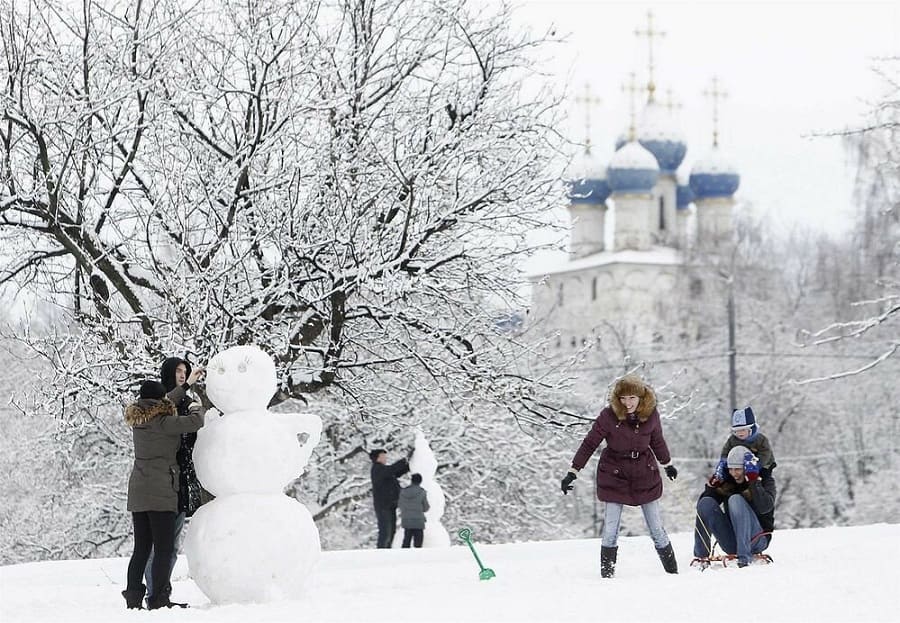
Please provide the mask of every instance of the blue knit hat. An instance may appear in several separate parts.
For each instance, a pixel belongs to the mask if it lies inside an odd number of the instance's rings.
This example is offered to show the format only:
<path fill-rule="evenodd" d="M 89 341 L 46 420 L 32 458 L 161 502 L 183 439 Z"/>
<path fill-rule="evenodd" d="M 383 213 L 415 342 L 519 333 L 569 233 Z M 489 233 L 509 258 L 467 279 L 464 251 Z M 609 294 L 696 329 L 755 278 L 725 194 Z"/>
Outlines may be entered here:
<path fill-rule="evenodd" d="M 733 430 L 738 429 L 742 429 L 752 427 L 757 423 L 751 407 L 747 405 L 747 407 L 733 411 L 731 419 L 731 427 Z"/>
<path fill-rule="evenodd" d="M 733 411 L 731 419 L 731 429 L 733 434 L 743 430 L 749 430 L 750 434 L 741 441 L 750 442 L 754 441 L 759 433 L 759 426 L 757 425 L 755 417 L 751 407 L 747 407 Z"/>

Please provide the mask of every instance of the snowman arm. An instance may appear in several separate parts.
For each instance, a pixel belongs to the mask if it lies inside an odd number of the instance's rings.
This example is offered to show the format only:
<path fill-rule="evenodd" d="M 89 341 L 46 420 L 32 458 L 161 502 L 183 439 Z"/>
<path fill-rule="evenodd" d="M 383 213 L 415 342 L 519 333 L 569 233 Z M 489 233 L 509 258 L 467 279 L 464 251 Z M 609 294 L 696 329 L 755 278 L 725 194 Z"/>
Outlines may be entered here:
<path fill-rule="evenodd" d="M 168 415 L 162 418 L 160 425 L 164 433 L 171 434 L 176 434 L 196 432 L 204 425 L 204 415 L 201 413 L 195 413 L 187 416 Z"/>

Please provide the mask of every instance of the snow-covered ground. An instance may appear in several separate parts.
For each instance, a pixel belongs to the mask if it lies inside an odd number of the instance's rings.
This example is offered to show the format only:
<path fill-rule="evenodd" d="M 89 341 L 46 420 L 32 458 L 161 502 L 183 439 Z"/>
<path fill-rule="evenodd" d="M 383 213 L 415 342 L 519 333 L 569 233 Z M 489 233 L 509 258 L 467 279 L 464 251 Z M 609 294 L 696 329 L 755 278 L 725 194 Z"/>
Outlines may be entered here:
<path fill-rule="evenodd" d="M 477 564 L 464 545 L 441 549 L 332 551 L 324 553 L 304 600 L 258 605 L 212 606 L 187 575 L 186 560 L 181 556 L 175 568 L 173 598 L 191 603 L 192 608 L 163 611 L 126 611 L 119 591 L 123 588 L 127 558 L 32 563 L 0 567 L 0 622 L 43 621 L 241 621 L 319 621 L 385 623 L 444 621 L 448 622 L 589 621 L 733 621 L 858 622 L 900 621 L 900 524 L 880 524 L 857 527 L 778 531 L 769 551 L 776 563 L 762 566 L 714 568 L 702 573 L 689 567 L 691 535 L 685 533 L 672 536 L 682 573 L 674 577 L 664 574 L 648 536 L 621 538 L 616 579 L 600 579 L 598 539 L 478 546 L 481 560 L 498 574 L 491 580 L 479 581 Z"/>

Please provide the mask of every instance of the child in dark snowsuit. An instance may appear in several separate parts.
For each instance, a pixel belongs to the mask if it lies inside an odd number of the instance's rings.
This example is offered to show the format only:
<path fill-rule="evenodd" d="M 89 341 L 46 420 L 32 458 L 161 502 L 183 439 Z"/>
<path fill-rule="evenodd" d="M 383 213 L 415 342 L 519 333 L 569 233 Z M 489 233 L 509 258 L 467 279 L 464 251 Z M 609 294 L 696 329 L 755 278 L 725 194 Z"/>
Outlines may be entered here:
<path fill-rule="evenodd" d="M 775 458 L 770 441 L 760 430 L 751 407 L 747 407 L 733 411 L 731 418 L 731 433 L 722 448 L 720 455 L 720 460 L 713 475 L 708 482 L 713 486 L 717 486 L 723 482 L 727 473 L 726 457 L 734 447 L 743 446 L 749 449 L 758 459 L 760 468 L 769 474 L 776 466 Z"/>

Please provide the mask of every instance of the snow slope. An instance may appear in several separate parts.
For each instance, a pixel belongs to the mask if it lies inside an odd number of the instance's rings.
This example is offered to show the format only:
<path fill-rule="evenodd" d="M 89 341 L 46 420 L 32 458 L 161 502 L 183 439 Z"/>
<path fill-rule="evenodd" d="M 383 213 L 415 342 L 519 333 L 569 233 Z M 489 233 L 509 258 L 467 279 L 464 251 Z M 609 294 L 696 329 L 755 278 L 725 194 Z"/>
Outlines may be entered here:
<path fill-rule="evenodd" d="M 664 575 L 649 537 L 622 537 L 616 579 L 604 580 L 599 577 L 599 539 L 477 546 L 480 557 L 498 576 L 488 581 L 479 581 L 477 565 L 466 546 L 454 546 L 448 549 L 325 551 L 304 600 L 258 605 L 212 606 L 187 575 L 186 561 L 182 555 L 175 568 L 173 598 L 193 604 L 189 610 L 127 611 L 119 593 L 124 584 L 127 558 L 32 563 L 0 567 L 0 620 L 5 623 L 47 621 L 221 621 L 313 621 L 387 623 L 444 621 L 448 622 L 589 621 L 762 621 L 859 622 L 900 621 L 900 564 L 900 524 L 876 525 L 777 532 L 769 551 L 776 563 L 766 566 L 714 568 L 702 573 L 689 566 L 692 535 L 685 533 L 672 536 L 681 569 L 679 576 Z"/>

